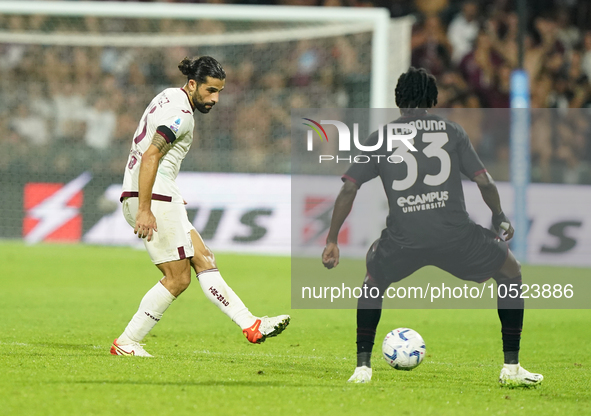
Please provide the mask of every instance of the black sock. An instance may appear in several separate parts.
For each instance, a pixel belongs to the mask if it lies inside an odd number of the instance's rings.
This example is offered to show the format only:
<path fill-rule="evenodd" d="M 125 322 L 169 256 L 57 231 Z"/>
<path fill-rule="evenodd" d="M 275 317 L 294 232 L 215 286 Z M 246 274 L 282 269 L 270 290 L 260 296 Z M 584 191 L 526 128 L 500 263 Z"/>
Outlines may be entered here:
<path fill-rule="evenodd" d="M 373 347 L 377 328 L 381 315 L 382 299 L 380 295 L 377 299 L 369 299 L 360 298 L 358 302 L 357 317 L 357 366 L 364 366 L 371 367 L 371 354 Z"/>
<path fill-rule="evenodd" d="M 519 364 L 519 356 L 520 342 L 523 323 L 524 309 L 524 301 L 521 297 L 521 276 L 498 283 L 498 294 L 503 295 L 497 297 L 498 313 L 501 322 L 504 359 L 505 364 Z"/>
<path fill-rule="evenodd" d="M 518 364 L 519 362 L 519 351 L 505 351 L 504 354 L 504 363 L 507 364 Z"/>
<path fill-rule="evenodd" d="M 365 366 L 371 368 L 371 351 L 369 352 L 362 352 L 357 354 L 357 367 Z"/>

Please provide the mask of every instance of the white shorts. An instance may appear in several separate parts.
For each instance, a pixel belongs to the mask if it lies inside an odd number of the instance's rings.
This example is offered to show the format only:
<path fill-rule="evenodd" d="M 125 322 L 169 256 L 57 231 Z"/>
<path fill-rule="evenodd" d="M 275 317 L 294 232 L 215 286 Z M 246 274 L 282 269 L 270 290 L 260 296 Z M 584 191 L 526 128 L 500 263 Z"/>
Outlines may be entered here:
<path fill-rule="evenodd" d="M 142 239 L 154 265 L 167 262 L 189 258 L 194 256 L 194 249 L 191 238 L 191 230 L 196 230 L 188 219 L 187 212 L 183 204 L 153 200 L 151 202 L 151 209 L 156 219 L 156 223 L 158 231 L 153 233 L 152 240 L 148 242 L 146 238 Z M 126 220 L 131 227 L 135 228 L 135 221 L 139 202 L 137 197 L 129 197 L 124 199 L 123 204 L 123 213 Z"/>

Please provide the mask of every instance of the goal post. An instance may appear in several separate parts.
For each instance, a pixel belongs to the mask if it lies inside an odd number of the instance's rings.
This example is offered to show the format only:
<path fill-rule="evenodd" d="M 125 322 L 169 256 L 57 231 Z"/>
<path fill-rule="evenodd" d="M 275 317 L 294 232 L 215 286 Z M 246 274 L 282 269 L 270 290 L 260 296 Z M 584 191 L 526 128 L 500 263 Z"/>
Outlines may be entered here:
<path fill-rule="evenodd" d="M 390 19 L 388 10 L 379 8 L 333 8 L 282 6 L 253 6 L 193 4 L 103 2 L 20 1 L 16 2 L 0 2 L 0 15 L 41 15 L 71 17 L 89 16 L 137 19 L 141 18 L 154 19 L 172 19 L 187 20 L 210 19 L 225 21 L 277 22 L 286 23 L 331 23 L 325 27 L 312 26 L 302 29 L 296 29 L 299 33 L 284 33 L 290 39 L 313 38 L 338 35 L 344 33 L 355 33 L 355 25 L 362 24 L 362 29 L 372 30 L 370 96 L 370 107 L 375 108 L 386 108 L 388 100 L 387 96 L 389 53 Z M 251 41 L 277 42 L 280 38 L 272 31 L 253 31 L 246 36 L 240 32 L 229 38 L 225 33 L 225 42 L 240 44 L 246 40 Z M 175 42 L 194 45 L 207 44 L 215 44 L 215 40 L 204 38 L 202 36 L 178 35 L 167 38 L 159 36 L 171 45 Z M 132 35 L 110 34 L 102 41 L 122 45 L 136 40 L 141 45 L 146 45 L 146 40 L 134 39 Z M 31 42 L 31 35 L 19 34 L 2 31 L 0 35 L 0 42 L 11 42 L 22 43 Z M 51 35 L 58 44 L 80 45 L 83 40 L 69 35 Z M 162 46 L 153 40 L 150 46 Z M 52 39 L 48 38 L 44 42 L 48 42 Z"/>
<path fill-rule="evenodd" d="M 241 178 L 272 181 L 291 172 L 290 109 L 295 108 L 374 108 L 392 107 L 395 77 L 409 65 L 410 51 L 408 18 L 391 20 L 386 9 L 220 5 L 161 3 L 42 1 L 0 1 L 0 127 L 6 134 L 0 158 L 0 185 L 4 197 L 0 199 L 0 239 L 24 239 L 28 241 L 81 241 L 114 243 L 110 219 L 121 220 L 117 192 L 129 151 L 129 143 L 147 103 L 163 89 L 181 85 L 187 80 L 177 69 L 177 64 L 184 56 L 211 55 L 221 62 L 229 78 L 220 101 L 209 115 L 196 117 L 194 146 L 183 162 L 183 176 L 194 178 L 220 179 L 218 190 Z M 198 197 L 188 205 L 189 214 L 214 248 L 221 241 L 242 241 L 249 233 L 245 222 L 260 231 L 253 216 L 261 216 L 261 224 L 267 221 L 269 205 L 259 198 L 242 213 L 229 206 L 226 215 L 219 205 L 201 205 L 225 196 L 220 192 L 210 198 Z M 261 233 L 251 235 L 258 245 L 265 238 Z M 105 241 L 97 237 L 99 229 L 104 230 Z M 226 229 L 240 235 L 224 235 Z"/>

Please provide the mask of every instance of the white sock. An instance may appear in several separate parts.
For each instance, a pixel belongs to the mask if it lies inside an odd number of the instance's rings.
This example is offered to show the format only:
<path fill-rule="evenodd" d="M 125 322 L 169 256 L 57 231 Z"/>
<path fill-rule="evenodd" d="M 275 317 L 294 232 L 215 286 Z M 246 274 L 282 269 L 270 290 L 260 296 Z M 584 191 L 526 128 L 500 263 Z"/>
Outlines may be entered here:
<path fill-rule="evenodd" d="M 162 317 L 164 312 L 176 298 L 159 281 L 154 287 L 149 290 L 143 298 L 141 302 L 138 310 L 129 323 L 122 334 L 118 339 L 119 345 L 124 345 L 133 342 L 140 342 L 150 331 Z"/>
<path fill-rule="evenodd" d="M 512 374 L 517 374 L 518 371 L 520 367 L 520 366 L 519 362 L 518 364 L 504 364 L 504 368 L 508 369 Z"/>
<path fill-rule="evenodd" d="M 200 284 L 203 291 L 209 300 L 213 303 L 233 321 L 243 329 L 249 328 L 253 325 L 257 318 L 253 316 L 238 296 L 226 283 L 217 269 L 210 269 L 202 272 L 197 275 Z"/>

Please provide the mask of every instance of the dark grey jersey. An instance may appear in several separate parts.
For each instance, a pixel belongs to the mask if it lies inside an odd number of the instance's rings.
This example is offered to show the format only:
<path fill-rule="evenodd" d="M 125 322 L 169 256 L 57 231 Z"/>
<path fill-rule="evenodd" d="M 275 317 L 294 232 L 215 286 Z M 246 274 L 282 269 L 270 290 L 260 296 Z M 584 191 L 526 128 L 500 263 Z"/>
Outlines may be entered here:
<path fill-rule="evenodd" d="M 398 147 L 387 150 L 386 139 L 379 150 L 362 153 L 369 158 L 358 158 L 368 163 L 354 163 L 343 176 L 343 180 L 351 180 L 359 186 L 377 176 L 381 178 L 389 202 L 389 214 L 387 220 L 387 229 L 392 239 L 401 246 L 413 248 L 431 248 L 440 247 L 462 239 L 471 231 L 473 224 L 466 213 L 461 177 L 461 173 L 472 179 L 479 174 L 486 171 L 462 127 L 438 116 L 426 113 L 418 116 L 400 118 L 393 122 L 414 124 L 418 134 L 410 141 L 418 151 L 412 153 L 403 142 L 395 143 Z M 366 146 L 378 143 L 378 131 L 369 136 Z"/>

